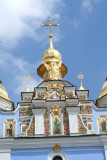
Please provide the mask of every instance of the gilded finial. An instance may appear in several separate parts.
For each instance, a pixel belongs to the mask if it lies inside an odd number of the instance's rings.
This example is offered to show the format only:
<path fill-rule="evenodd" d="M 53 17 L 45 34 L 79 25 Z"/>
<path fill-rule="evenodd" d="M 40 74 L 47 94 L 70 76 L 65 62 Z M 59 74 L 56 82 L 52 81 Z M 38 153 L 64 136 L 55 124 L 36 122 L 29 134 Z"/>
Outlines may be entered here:
<path fill-rule="evenodd" d="M 2 81 L 0 79 L 0 84 L 2 84 Z"/>
<path fill-rule="evenodd" d="M 51 19 L 49 19 L 49 24 L 44 24 L 40 25 L 43 27 L 46 26 L 50 28 L 50 32 L 49 36 L 50 40 L 50 49 L 53 49 L 52 38 L 53 36 L 51 32 L 52 27 L 57 26 L 59 26 L 59 24 L 53 24 L 51 23 Z"/>
<path fill-rule="evenodd" d="M 78 79 L 80 79 L 80 83 L 81 83 L 79 91 L 80 90 L 84 90 L 83 86 L 82 85 L 82 80 L 84 79 L 84 75 L 80 72 L 78 75 Z"/>
<path fill-rule="evenodd" d="M 27 77 L 25 79 L 27 83 L 27 87 L 26 92 L 30 92 L 29 86 L 29 82 L 31 79 L 29 75 L 27 75 Z"/>

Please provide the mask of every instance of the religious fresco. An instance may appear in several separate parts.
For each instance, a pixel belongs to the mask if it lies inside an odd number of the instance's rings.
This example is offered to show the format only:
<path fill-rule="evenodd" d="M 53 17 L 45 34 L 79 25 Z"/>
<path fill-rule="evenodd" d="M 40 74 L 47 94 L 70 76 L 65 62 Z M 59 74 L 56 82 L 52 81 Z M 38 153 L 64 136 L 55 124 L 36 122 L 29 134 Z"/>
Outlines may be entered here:
<path fill-rule="evenodd" d="M 90 105 L 82 105 L 80 108 L 80 114 L 92 114 L 92 106 Z"/>
<path fill-rule="evenodd" d="M 63 84 L 52 83 L 54 84 L 50 84 L 45 87 L 47 88 L 46 95 L 46 100 L 65 100 L 65 94 L 63 86 Z"/>
<path fill-rule="evenodd" d="M 75 96 L 74 96 L 73 92 L 66 92 L 66 98 L 75 98 Z"/>
<path fill-rule="evenodd" d="M 15 121 L 12 119 L 13 120 L 9 119 L 11 120 L 6 120 L 5 125 L 5 137 L 15 137 L 15 129 L 16 125 L 15 127 Z"/>
<path fill-rule="evenodd" d="M 35 134 L 35 117 L 32 117 L 34 118 L 30 121 L 32 121 L 30 126 L 28 130 L 27 131 L 27 136 L 34 136 Z"/>
<path fill-rule="evenodd" d="M 22 107 L 24 108 L 20 108 L 20 116 L 32 116 L 32 111 L 31 107 L 24 107 L 26 108 Z"/>
<path fill-rule="evenodd" d="M 87 128 L 87 119 L 88 118 L 84 117 L 82 119 L 84 123 L 84 124 Z"/>
<path fill-rule="evenodd" d="M 61 124 L 60 117 L 58 115 L 54 115 L 56 116 L 53 116 L 52 120 L 53 126 L 53 135 L 60 135 L 61 133 Z"/>
<path fill-rule="evenodd" d="M 26 97 L 22 100 L 25 102 L 31 102 L 31 97 Z"/>
<path fill-rule="evenodd" d="M 87 100 L 87 96 L 85 95 L 80 95 L 79 98 L 79 100 Z"/>
<path fill-rule="evenodd" d="M 82 121 L 79 115 L 78 116 L 78 130 L 80 134 L 87 134 L 87 130 L 84 126 Z"/>
<path fill-rule="evenodd" d="M 61 98 L 61 93 L 56 89 L 52 89 L 52 91 L 48 93 L 48 100 L 60 100 Z"/>
<path fill-rule="evenodd" d="M 23 119 L 25 120 L 21 119 L 21 123 L 29 123 L 30 121 L 30 119 Z"/>
<path fill-rule="evenodd" d="M 27 127 L 28 129 L 27 125 L 23 126 L 22 127 L 22 133 L 26 133 Z"/>
<path fill-rule="evenodd" d="M 37 99 L 44 99 L 46 94 L 45 92 L 41 93 L 38 93 L 36 100 Z"/>
<path fill-rule="evenodd" d="M 90 124 L 88 124 L 88 130 L 92 130 L 92 125 Z"/>
<path fill-rule="evenodd" d="M 100 134 L 107 134 L 107 121 L 106 117 L 100 117 L 98 118 L 99 130 Z"/>
<path fill-rule="evenodd" d="M 47 107 L 46 112 L 44 116 L 45 122 L 44 120 L 45 131 L 45 135 L 48 136 L 49 136 L 50 133 L 49 128 L 50 124 L 49 120 L 50 114 L 50 109 L 48 108 Z"/>
<path fill-rule="evenodd" d="M 61 111 L 63 114 L 63 119 L 64 129 L 64 133 L 65 135 L 69 135 L 69 126 L 68 113 L 66 111 L 66 107 L 63 107 Z"/>
<path fill-rule="evenodd" d="M 37 109 L 37 108 L 41 109 L 45 107 L 42 106 L 32 106 L 32 109 Z"/>

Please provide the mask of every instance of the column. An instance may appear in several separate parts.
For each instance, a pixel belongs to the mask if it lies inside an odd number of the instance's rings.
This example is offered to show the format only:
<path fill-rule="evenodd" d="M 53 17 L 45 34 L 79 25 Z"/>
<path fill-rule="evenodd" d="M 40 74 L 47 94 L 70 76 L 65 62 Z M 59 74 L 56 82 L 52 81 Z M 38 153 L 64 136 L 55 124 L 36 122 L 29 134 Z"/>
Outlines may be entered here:
<path fill-rule="evenodd" d="M 79 133 L 78 130 L 78 116 L 77 115 L 79 114 L 80 108 L 78 107 L 67 107 L 66 109 L 68 113 L 69 117 L 69 125 L 70 135 L 78 134 Z"/>
<path fill-rule="evenodd" d="M 44 136 L 45 135 L 44 132 L 44 115 L 46 111 L 45 107 L 44 109 L 34 109 L 32 110 L 35 115 L 35 136 Z"/>

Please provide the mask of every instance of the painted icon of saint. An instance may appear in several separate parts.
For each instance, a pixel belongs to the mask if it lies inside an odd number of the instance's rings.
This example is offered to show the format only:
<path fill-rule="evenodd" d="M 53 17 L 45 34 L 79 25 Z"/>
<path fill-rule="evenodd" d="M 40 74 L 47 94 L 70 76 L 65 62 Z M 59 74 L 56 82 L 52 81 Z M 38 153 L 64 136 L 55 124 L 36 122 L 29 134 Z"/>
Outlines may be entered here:
<path fill-rule="evenodd" d="M 103 119 L 101 122 L 101 124 L 102 132 L 106 132 L 106 121 Z"/>
<path fill-rule="evenodd" d="M 7 133 L 8 137 L 11 137 L 12 136 L 12 132 L 13 126 L 10 122 L 7 126 Z"/>
<path fill-rule="evenodd" d="M 53 123 L 54 125 L 54 134 L 59 134 L 60 132 L 60 128 L 59 121 L 56 116 L 55 119 Z"/>

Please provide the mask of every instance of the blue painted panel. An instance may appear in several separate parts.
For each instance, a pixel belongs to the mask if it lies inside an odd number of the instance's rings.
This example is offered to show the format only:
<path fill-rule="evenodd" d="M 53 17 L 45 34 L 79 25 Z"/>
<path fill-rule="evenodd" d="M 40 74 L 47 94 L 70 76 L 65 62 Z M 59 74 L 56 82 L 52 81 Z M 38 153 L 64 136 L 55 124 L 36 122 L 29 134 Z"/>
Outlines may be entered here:
<path fill-rule="evenodd" d="M 98 127 L 98 116 L 101 115 L 107 115 L 107 111 L 105 110 L 106 111 L 102 111 L 104 110 L 98 111 L 93 108 L 93 129 L 97 135 L 98 133 L 99 135 L 98 130 L 99 130 Z"/>
<path fill-rule="evenodd" d="M 10 114 L 6 114 L 8 113 L 4 114 L 0 113 L 0 136 L 3 136 L 3 125 L 7 118 L 8 119 L 13 119 L 17 122 L 16 125 L 17 123 L 16 129 L 17 127 L 16 131 L 17 129 L 17 136 L 18 136 L 21 130 L 19 116 L 19 108 L 16 113 Z"/>
<path fill-rule="evenodd" d="M 46 148 L 48 149 L 44 148 L 46 149 L 26 149 L 20 150 L 22 149 L 18 150 L 20 149 L 16 150 L 12 150 L 12 152 L 25 152 L 23 153 L 12 153 L 11 156 L 11 160 L 47 160 L 47 158 L 49 154 L 50 153 L 54 150 L 51 148 Z"/>
<path fill-rule="evenodd" d="M 66 156 L 68 160 L 105 160 L 104 148 L 102 147 L 79 147 L 71 148 L 67 147 L 69 148 L 61 148 L 61 152 L 62 150 L 63 152 Z M 26 151 L 24 152 L 26 153 L 12 153 L 11 158 L 11 160 L 47 160 L 48 155 L 53 151 L 53 148 L 46 148 L 48 149 L 44 148 L 46 149 L 33 149 L 17 150 L 12 150 L 12 152 Z M 87 149 L 89 151 L 80 151 L 83 149 Z M 33 152 L 35 151 L 42 151 L 40 152 Z M 95 150 L 90 150 L 90 149 L 94 149 Z M 68 150 L 72 150 L 73 151 L 68 151 Z M 32 151 L 31 153 L 28 151 Z M 45 152 L 46 151 L 48 152 Z"/>

